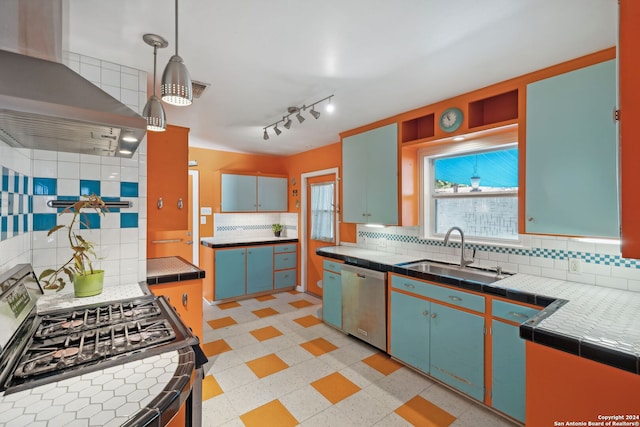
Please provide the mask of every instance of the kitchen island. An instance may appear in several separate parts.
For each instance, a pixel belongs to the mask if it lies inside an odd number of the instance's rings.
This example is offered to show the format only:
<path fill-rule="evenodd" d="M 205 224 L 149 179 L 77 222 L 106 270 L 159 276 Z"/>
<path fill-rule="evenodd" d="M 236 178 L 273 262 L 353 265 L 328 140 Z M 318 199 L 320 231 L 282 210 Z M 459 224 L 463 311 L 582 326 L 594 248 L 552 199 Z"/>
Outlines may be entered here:
<path fill-rule="evenodd" d="M 111 366 L 8 394 L 0 394 L 0 425 L 57 425 L 100 426 L 169 425 L 172 421 L 184 426 L 184 420 L 177 420 L 176 413 L 185 414 L 181 410 L 191 393 L 197 370 L 196 352 L 190 345 L 126 362 L 116 363 Z M 106 286 L 100 295 L 86 298 L 75 298 L 71 287 L 59 293 L 47 293 L 38 300 L 37 309 L 39 315 L 55 310 L 147 297 L 151 294 L 145 284 L 126 284 L 118 286 Z"/>

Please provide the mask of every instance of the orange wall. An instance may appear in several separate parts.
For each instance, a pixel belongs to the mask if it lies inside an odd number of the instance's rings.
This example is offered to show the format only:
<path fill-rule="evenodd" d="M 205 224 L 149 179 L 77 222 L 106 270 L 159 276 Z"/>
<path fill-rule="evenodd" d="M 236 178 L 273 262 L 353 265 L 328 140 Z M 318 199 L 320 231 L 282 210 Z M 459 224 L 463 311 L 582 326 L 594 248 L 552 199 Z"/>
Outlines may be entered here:
<path fill-rule="evenodd" d="M 198 166 L 188 168 L 191 170 L 199 170 L 199 194 L 201 207 L 213 207 L 214 203 L 214 192 L 219 192 L 220 188 L 214 188 L 214 175 L 216 171 L 221 170 L 253 173 L 276 174 L 287 174 L 286 163 L 287 157 L 237 153 L 191 147 L 189 147 L 189 160 L 197 160 Z M 200 224 L 200 233 L 201 237 L 206 237 L 213 236 L 213 228 L 212 217 L 207 217 L 207 224 Z"/>
<path fill-rule="evenodd" d="M 296 207 L 296 201 L 301 200 L 301 175 L 305 173 L 332 168 L 338 168 L 340 177 L 342 174 L 342 144 L 339 142 L 333 144 L 290 156 L 286 158 L 287 172 L 289 179 L 296 177 L 296 187 L 290 187 L 289 198 L 289 211 L 300 213 L 300 209 Z M 339 233 L 341 242 L 356 242 L 356 225 L 352 224 L 340 223 Z M 340 186 L 339 197 L 339 206 L 342 206 L 342 193 Z M 293 190 L 298 190 L 298 196 L 293 196 Z M 298 230 L 301 230 L 300 223 L 301 219 L 299 214 Z"/>

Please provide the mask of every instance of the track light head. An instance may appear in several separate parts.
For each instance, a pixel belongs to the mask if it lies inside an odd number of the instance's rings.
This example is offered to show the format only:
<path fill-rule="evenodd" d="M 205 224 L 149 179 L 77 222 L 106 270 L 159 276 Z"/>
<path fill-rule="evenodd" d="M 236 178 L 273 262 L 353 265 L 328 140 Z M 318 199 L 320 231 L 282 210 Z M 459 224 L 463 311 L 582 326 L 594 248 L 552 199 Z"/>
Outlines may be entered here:
<path fill-rule="evenodd" d="M 286 129 L 290 129 L 292 122 L 290 118 L 288 116 L 284 124 L 284 126 Z"/>
<path fill-rule="evenodd" d="M 264 140 L 268 140 L 269 138 L 269 136 L 266 129 L 265 127 L 263 137 Z"/>
<path fill-rule="evenodd" d="M 306 119 L 301 115 L 301 114 L 299 111 L 296 115 L 296 117 L 300 124 L 301 123 Z"/>
<path fill-rule="evenodd" d="M 310 109 L 310 114 L 316 119 L 318 119 L 320 115 L 320 112 L 316 111 L 314 108 L 314 106 L 313 105 L 311 111 Z"/>
<path fill-rule="evenodd" d="M 277 123 L 276 125 L 273 130 L 275 130 L 273 131 L 277 134 L 275 135 L 279 135 L 283 132 L 277 127 Z"/>

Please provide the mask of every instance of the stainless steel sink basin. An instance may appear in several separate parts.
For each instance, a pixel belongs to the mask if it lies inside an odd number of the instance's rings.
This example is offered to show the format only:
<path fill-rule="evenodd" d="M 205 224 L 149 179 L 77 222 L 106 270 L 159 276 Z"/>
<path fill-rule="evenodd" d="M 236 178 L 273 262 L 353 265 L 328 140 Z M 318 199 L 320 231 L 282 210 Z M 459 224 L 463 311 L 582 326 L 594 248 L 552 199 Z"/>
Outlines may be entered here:
<path fill-rule="evenodd" d="M 403 265 L 402 267 L 412 270 L 442 276 L 482 283 L 485 284 L 491 284 L 501 279 L 495 271 L 482 270 L 471 267 L 467 267 L 463 268 L 455 265 L 445 264 L 429 261 L 421 261 L 419 262 Z"/>

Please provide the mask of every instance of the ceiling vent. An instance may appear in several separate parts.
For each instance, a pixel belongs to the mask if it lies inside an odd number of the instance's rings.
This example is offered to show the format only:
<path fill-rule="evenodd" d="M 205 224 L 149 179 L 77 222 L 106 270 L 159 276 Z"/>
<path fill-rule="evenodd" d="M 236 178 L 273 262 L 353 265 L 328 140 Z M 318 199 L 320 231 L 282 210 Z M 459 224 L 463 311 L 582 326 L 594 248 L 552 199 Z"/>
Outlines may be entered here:
<path fill-rule="evenodd" d="M 197 99 L 201 97 L 202 95 L 210 85 L 210 84 L 192 80 L 192 90 L 193 98 Z"/>

